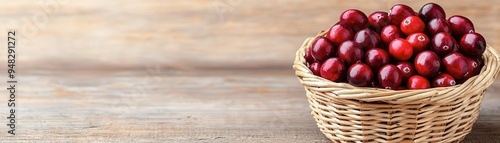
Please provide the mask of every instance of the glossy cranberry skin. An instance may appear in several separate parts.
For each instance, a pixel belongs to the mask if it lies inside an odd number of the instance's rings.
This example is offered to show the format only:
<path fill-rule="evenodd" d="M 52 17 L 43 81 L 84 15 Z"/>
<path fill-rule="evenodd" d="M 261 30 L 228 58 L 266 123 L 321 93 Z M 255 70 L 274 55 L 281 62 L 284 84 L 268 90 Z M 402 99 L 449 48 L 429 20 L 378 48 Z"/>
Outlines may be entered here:
<path fill-rule="evenodd" d="M 366 29 L 361 30 L 356 33 L 353 39 L 354 42 L 359 45 L 365 49 L 369 49 L 379 47 L 381 43 L 381 40 L 379 35 L 375 32 L 370 29 L 366 28 Z"/>
<path fill-rule="evenodd" d="M 337 47 L 343 42 L 348 40 L 352 40 L 352 39 L 354 35 L 353 31 L 348 27 L 345 26 L 341 24 L 338 24 L 333 26 L 328 30 L 330 31 L 326 34 L 326 38 L 328 38 L 331 42 L 332 40 L 333 45 Z"/>
<path fill-rule="evenodd" d="M 419 75 L 415 75 L 411 77 L 410 77 L 407 82 L 407 88 L 410 89 L 426 89 L 431 87 L 430 83 L 427 78 L 424 77 Z"/>
<path fill-rule="evenodd" d="M 402 4 L 395 4 L 391 9 L 389 13 L 390 21 L 391 19 L 391 24 L 394 25 L 399 26 L 403 20 L 405 18 L 409 16 L 415 16 L 416 13 L 415 12 L 412 8 L 406 5 Z"/>
<path fill-rule="evenodd" d="M 401 85 L 403 78 L 401 71 L 395 66 L 389 64 L 384 66 L 379 70 L 378 75 L 378 79 L 379 83 L 383 88 L 390 89 L 396 89 Z"/>
<path fill-rule="evenodd" d="M 313 58 L 311 53 L 312 49 L 313 48 L 307 48 L 305 54 L 305 56 L 304 57 L 307 63 L 311 63 L 314 62 L 314 58 Z"/>
<path fill-rule="evenodd" d="M 432 37 L 438 33 L 443 32 L 445 32 L 451 35 L 452 31 L 448 23 L 445 19 L 440 18 L 436 18 L 431 20 L 427 23 L 426 32 L 430 37 Z"/>
<path fill-rule="evenodd" d="M 314 62 L 310 64 L 309 69 L 311 70 L 313 74 L 318 76 L 322 75 L 320 73 L 321 63 L 317 62 Z"/>
<path fill-rule="evenodd" d="M 347 73 L 347 79 L 350 84 L 355 86 L 362 87 L 370 85 L 372 81 L 374 75 L 371 69 L 368 65 L 362 63 L 359 63 L 352 65 L 349 69 Z"/>
<path fill-rule="evenodd" d="M 340 21 L 341 21 L 347 25 L 349 25 L 352 30 L 356 32 L 365 28 L 367 28 L 368 24 L 368 19 L 366 15 L 362 12 L 358 10 L 354 9 L 350 9 L 343 12 L 340 17 Z"/>
<path fill-rule="evenodd" d="M 383 66 L 387 64 L 389 64 L 390 60 L 389 54 L 385 51 L 383 49 L 377 48 L 374 48 L 367 50 L 364 57 L 364 63 L 365 63 L 373 69 L 373 71 L 377 71 Z"/>
<path fill-rule="evenodd" d="M 449 18 L 448 19 L 448 23 L 452 31 L 452 35 L 456 40 L 460 40 L 464 34 L 471 33 L 475 32 L 474 26 L 472 22 L 467 18 L 462 16 L 456 15 Z"/>
<path fill-rule="evenodd" d="M 428 22 L 433 19 L 436 18 L 440 18 L 445 19 L 446 17 L 445 11 L 444 10 L 440 5 L 433 3 L 427 3 L 421 8 L 419 12 L 419 16 L 423 21 Z"/>
<path fill-rule="evenodd" d="M 425 30 L 425 23 L 417 16 L 411 16 L 404 18 L 400 25 L 400 28 L 402 32 L 406 35 L 409 35 L 415 33 L 423 33 Z"/>
<path fill-rule="evenodd" d="M 477 33 L 467 33 L 461 38 L 460 43 L 460 51 L 466 55 L 468 56 L 477 58 L 482 56 L 482 55 L 486 49 L 486 42 L 484 38 L 481 34 Z"/>
<path fill-rule="evenodd" d="M 445 32 L 440 32 L 434 36 L 431 42 L 431 46 L 434 51 L 439 55 L 442 57 L 450 53 L 458 51 L 458 49 L 456 45 L 456 43 L 452 36 Z"/>
<path fill-rule="evenodd" d="M 430 43 L 431 39 L 427 38 L 429 37 L 423 33 L 416 33 L 409 35 L 405 40 L 409 42 L 413 49 L 413 55 L 415 55 L 425 50 L 427 50 L 430 45 Z"/>
<path fill-rule="evenodd" d="M 390 22 L 389 17 L 387 12 L 376 11 L 368 16 L 368 23 L 370 24 L 370 28 L 372 28 L 375 32 L 379 33 L 381 30 L 381 29 L 390 24 Z"/>
<path fill-rule="evenodd" d="M 324 61 L 335 54 L 335 48 L 330 40 L 324 37 L 317 37 L 311 46 L 311 56 L 317 61 L 323 62 Z"/>
<path fill-rule="evenodd" d="M 398 67 L 398 70 L 399 68 L 403 76 L 403 81 L 406 81 L 411 77 L 416 74 L 416 72 L 413 64 L 409 62 L 398 62 L 400 63 L 396 64 L 396 67 Z"/>
<path fill-rule="evenodd" d="M 466 60 L 469 70 L 466 74 L 464 78 L 465 79 L 469 79 L 469 78 L 479 74 L 481 70 L 482 67 L 478 61 L 474 59 L 466 57 Z"/>
<path fill-rule="evenodd" d="M 411 58 L 413 54 L 413 49 L 411 44 L 404 39 L 400 38 L 398 38 L 394 40 L 389 44 L 389 52 L 391 56 L 400 61 L 405 61 Z"/>
<path fill-rule="evenodd" d="M 428 78 L 431 78 L 435 76 L 440 72 L 441 68 L 441 61 L 439 57 L 436 53 L 432 51 L 427 50 L 417 54 L 417 55 L 414 60 L 414 65 L 417 72 L 419 74 Z"/>
<path fill-rule="evenodd" d="M 444 72 L 448 73 L 449 74 L 456 79 L 463 79 L 465 76 L 468 71 L 469 73 L 468 63 L 467 65 L 466 57 L 461 54 L 457 52 L 453 52 L 443 57 L 442 62 L 444 68 Z"/>
<path fill-rule="evenodd" d="M 391 41 L 397 38 L 404 38 L 404 36 L 402 32 L 401 31 L 398 26 L 392 25 L 388 25 L 382 29 L 380 33 L 381 33 L 380 36 L 384 44 L 389 45 Z"/>
<path fill-rule="evenodd" d="M 432 80 L 432 87 L 445 87 L 452 86 L 456 85 L 456 82 L 454 78 L 450 75 L 446 73 L 442 73 L 438 75 Z"/>
<path fill-rule="evenodd" d="M 354 43 L 355 42 L 348 40 L 350 41 L 346 41 L 339 45 L 337 53 L 337 56 L 349 65 L 355 64 L 356 63 L 361 62 L 364 55 L 364 53 L 362 49 L 359 45 Z"/>
<path fill-rule="evenodd" d="M 345 67 L 344 61 L 339 58 L 329 58 L 321 65 L 320 72 L 321 77 L 322 77 L 329 80 L 334 81 L 334 82 L 339 81 L 345 78 L 345 74 L 347 70 L 346 65 Z"/>

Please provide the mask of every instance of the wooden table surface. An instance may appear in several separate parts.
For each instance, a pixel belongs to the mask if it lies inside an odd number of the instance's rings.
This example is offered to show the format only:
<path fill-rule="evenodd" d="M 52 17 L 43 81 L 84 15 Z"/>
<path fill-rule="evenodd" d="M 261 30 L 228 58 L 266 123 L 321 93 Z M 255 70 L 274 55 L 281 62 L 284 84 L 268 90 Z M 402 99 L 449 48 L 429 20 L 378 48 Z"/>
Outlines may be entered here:
<path fill-rule="evenodd" d="M 0 6 L 0 29 L 5 32 L 9 29 L 16 29 L 18 33 L 18 57 L 17 69 L 18 81 L 16 137 L 7 134 L 7 96 L 1 97 L 0 119 L 0 142 L 211 142 L 330 142 L 321 133 L 311 115 L 303 87 L 299 83 L 292 68 L 294 54 L 305 38 L 313 36 L 319 31 L 328 28 L 336 22 L 340 13 L 349 8 L 355 8 L 370 13 L 376 10 L 387 10 L 396 3 L 406 3 L 416 10 L 429 1 L 359 1 L 323 0 L 316 1 L 294 0 L 243 1 L 239 0 L 197 0 L 185 1 L 163 0 L 116 0 L 112 1 L 92 0 L 83 1 L 69 0 L 40 0 L 36 2 L 27 0 L 3 2 Z M 477 31 L 484 35 L 488 44 L 500 51 L 500 27 L 497 23 L 500 19 L 500 1 L 494 0 L 479 1 L 475 0 L 453 1 L 435 1 L 444 7 L 448 16 L 457 14 L 469 17 L 474 23 Z M 473 129 L 464 142 L 479 143 L 500 143 L 500 80 L 496 80 L 487 90 L 481 108 L 480 116 Z M 0 53 L 0 59 L 7 59 L 6 51 Z M 0 82 L 2 87 L 7 88 L 6 82 Z M 6 75 L 6 69 L 2 69 L 2 75 Z"/>

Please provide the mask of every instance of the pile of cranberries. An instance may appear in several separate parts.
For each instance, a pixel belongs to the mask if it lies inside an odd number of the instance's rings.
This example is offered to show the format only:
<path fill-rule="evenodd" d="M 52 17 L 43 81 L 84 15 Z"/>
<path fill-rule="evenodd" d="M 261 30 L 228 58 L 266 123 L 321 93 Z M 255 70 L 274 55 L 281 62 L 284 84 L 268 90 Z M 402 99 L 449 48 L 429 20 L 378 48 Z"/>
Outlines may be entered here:
<path fill-rule="evenodd" d="M 424 89 L 434 87 L 446 87 L 462 83 L 472 76 L 478 75 L 484 63 L 482 56 L 486 48 L 486 42 L 482 35 L 475 32 L 473 24 L 468 18 L 457 15 L 446 18 L 446 14 L 442 7 L 434 3 L 427 3 L 417 12 L 407 5 L 397 4 L 390 9 L 389 13 L 378 11 L 367 16 L 361 11 L 354 9 L 347 10 L 340 15 L 340 21 L 329 29 L 325 36 L 317 37 L 305 54 L 308 67 L 316 75 L 335 82 L 347 82 L 354 86 L 365 87 L 377 87 L 396 90 L 405 89 Z"/>

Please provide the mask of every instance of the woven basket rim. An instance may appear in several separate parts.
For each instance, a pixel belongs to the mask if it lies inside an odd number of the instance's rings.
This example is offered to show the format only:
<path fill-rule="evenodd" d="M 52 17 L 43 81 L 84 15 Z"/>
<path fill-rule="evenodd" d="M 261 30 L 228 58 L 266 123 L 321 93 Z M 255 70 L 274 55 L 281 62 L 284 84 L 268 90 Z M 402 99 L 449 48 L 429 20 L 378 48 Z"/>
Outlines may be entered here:
<path fill-rule="evenodd" d="M 441 102 L 441 100 L 446 100 L 448 101 L 462 95 L 466 90 L 486 90 L 487 87 L 493 83 L 500 69 L 500 56 L 495 49 L 488 45 L 483 55 L 484 61 L 484 65 L 479 75 L 472 77 L 463 83 L 455 86 L 434 88 L 415 90 L 394 90 L 370 87 L 358 87 L 345 83 L 334 82 L 323 78 L 319 76 L 314 75 L 306 65 L 304 54 L 307 48 L 309 48 L 312 43 L 317 37 L 325 35 L 327 31 L 322 31 L 314 37 L 310 37 L 305 40 L 301 47 L 296 53 L 293 67 L 299 80 L 306 88 L 333 93 L 332 98 L 350 99 L 368 102 L 385 102 L 395 104 L 416 104 L 432 102 Z M 449 95 L 450 93 L 455 93 L 451 98 Z M 440 96 L 442 95 L 446 95 L 448 97 Z"/>

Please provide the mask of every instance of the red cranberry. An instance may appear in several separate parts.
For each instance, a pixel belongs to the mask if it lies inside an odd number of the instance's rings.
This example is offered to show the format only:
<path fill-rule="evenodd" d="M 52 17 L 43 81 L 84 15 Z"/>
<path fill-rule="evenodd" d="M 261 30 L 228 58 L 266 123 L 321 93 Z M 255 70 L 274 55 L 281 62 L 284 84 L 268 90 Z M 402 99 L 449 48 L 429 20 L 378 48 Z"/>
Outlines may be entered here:
<path fill-rule="evenodd" d="M 414 67 L 412 63 L 408 62 L 399 62 L 396 66 L 400 70 L 403 76 L 403 81 L 407 81 L 410 77 L 416 74 L 415 68 Z"/>
<path fill-rule="evenodd" d="M 322 75 L 320 73 L 321 63 L 317 62 L 313 62 L 312 65 L 311 63 L 309 69 L 311 70 L 313 74 L 318 76 Z"/>
<path fill-rule="evenodd" d="M 461 54 L 457 52 L 454 52 L 447 55 L 442 59 L 442 63 L 444 67 L 444 71 L 454 77 L 454 79 L 463 79 L 465 76 L 468 71 L 469 73 L 468 63 L 467 65 L 466 57 Z"/>
<path fill-rule="evenodd" d="M 304 57 L 307 63 L 311 63 L 314 62 L 314 58 L 313 58 L 311 53 L 312 49 L 311 51 L 312 48 L 307 48 L 305 54 L 305 56 Z"/>
<path fill-rule="evenodd" d="M 361 30 L 355 34 L 353 41 L 357 44 L 358 44 L 365 49 L 369 49 L 378 47 L 381 43 L 381 39 L 380 39 L 379 35 L 370 29 L 366 28 L 366 29 Z"/>
<path fill-rule="evenodd" d="M 414 65 L 417 72 L 419 74 L 428 78 L 431 78 L 435 76 L 440 72 L 441 66 L 441 61 L 438 55 L 431 51 L 427 50 L 420 53 L 415 57 L 414 61 Z"/>
<path fill-rule="evenodd" d="M 378 80 L 380 84 L 383 87 L 387 89 L 395 89 L 401 85 L 402 81 L 402 75 L 401 71 L 395 66 L 389 64 L 384 66 L 379 70 L 378 75 Z"/>
<path fill-rule="evenodd" d="M 445 32 L 440 32 L 434 36 L 431 42 L 432 48 L 438 55 L 443 56 L 444 56 L 450 53 L 458 51 L 458 49 L 454 40 L 452 36 Z"/>
<path fill-rule="evenodd" d="M 415 33 L 423 33 L 425 29 L 425 25 L 424 23 L 419 17 L 415 16 L 411 16 L 404 18 L 400 25 L 400 28 L 402 32 L 406 35 L 409 35 Z"/>
<path fill-rule="evenodd" d="M 360 87 L 365 86 L 369 86 L 372 81 L 373 77 L 373 73 L 371 69 L 368 65 L 362 63 L 359 63 L 352 65 L 349 69 L 347 73 L 347 79 L 350 84 L 356 86 Z"/>
<path fill-rule="evenodd" d="M 387 64 L 389 64 L 390 60 L 389 54 L 385 51 L 383 49 L 377 48 L 374 48 L 370 49 L 365 53 L 364 62 L 365 63 L 369 66 L 375 71 L 377 71 L 383 66 Z"/>
<path fill-rule="evenodd" d="M 423 33 L 416 33 L 409 35 L 406 39 L 406 41 L 412 45 L 413 51 L 413 55 L 415 55 L 425 50 L 427 50 L 430 44 L 430 39 Z"/>
<path fill-rule="evenodd" d="M 432 87 L 445 87 L 452 86 L 456 85 L 456 82 L 454 78 L 450 75 L 446 73 L 441 73 L 432 80 Z"/>
<path fill-rule="evenodd" d="M 473 23 L 467 18 L 462 16 L 456 15 L 451 17 L 448 20 L 448 24 L 449 24 L 452 31 L 452 34 L 454 38 L 458 40 L 461 39 L 464 34 L 471 33 L 475 31 Z"/>
<path fill-rule="evenodd" d="M 399 26 L 403 20 L 405 18 L 409 16 L 413 16 L 416 14 L 412 8 L 406 5 L 402 4 L 395 4 L 391 9 L 389 13 L 390 21 L 391 19 L 391 24 Z"/>
<path fill-rule="evenodd" d="M 397 38 L 404 38 L 404 36 L 402 32 L 401 31 L 398 26 L 393 25 L 389 25 L 385 27 L 381 30 L 381 32 L 380 36 L 385 45 L 389 45 L 391 41 Z"/>
<path fill-rule="evenodd" d="M 469 72 L 467 72 L 464 78 L 465 79 L 469 79 L 469 78 L 479 74 L 481 70 L 482 66 L 481 68 L 480 62 L 479 64 L 475 59 L 469 58 L 466 57 L 466 61 L 469 69 Z"/>
<path fill-rule="evenodd" d="M 334 55 L 335 51 L 336 50 L 331 41 L 324 37 L 317 37 L 313 43 L 312 42 L 311 53 L 312 57 L 316 60 L 321 62 L 324 61 L 330 57 Z"/>
<path fill-rule="evenodd" d="M 407 86 L 408 89 L 426 89 L 431 87 L 430 83 L 427 79 L 427 78 L 424 77 L 419 75 L 415 75 L 413 76 L 408 79 Z"/>
<path fill-rule="evenodd" d="M 364 53 L 362 49 L 359 45 L 354 43 L 355 42 L 348 40 L 350 41 L 346 41 L 339 45 L 337 53 L 338 54 L 337 56 L 349 65 L 355 64 L 356 63 L 361 62 L 362 59 L 364 55 Z"/>
<path fill-rule="evenodd" d="M 348 27 L 345 26 L 341 24 L 338 24 L 333 26 L 328 30 L 330 31 L 326 34 L 326 38 L 328 38 L 331 42 L 332 40 L 333 45 L 337 47 L 343 42 L 352 39 L 354 35 L 353 31 Z"/>
<path fill-rule="evenodd" d="M 373 13 L 368 16 L 368 21 L 370 25 L 370 29 L 371 28 L 377 33 L 381 31 L 381 29 L 390 24 L 390 22 L 389 17 L 387 12 L 384 12 L 378 11 Z"/>
<path fill-rule="evenodd" d="M 445 19 L 440 18 L 436 18 L 431 20 L 427 23 L 426 33 L 429 34 L 430 37 L 432 37 L 438 33 L 443 32 L 447 32 L 445 33 L 451 34 L 451 29 L 448 23 Z"/>
<path fill-rule="evenodd" d="M 486 42 L 484 38 L 481 34 L 477 33 L 467 33 L 461 38 L 460 43 L 460 51 L 466 55 L 472 57 L 481 57 L 482 55 L 486 49 Z"/>
<path fill-rule="evenodd" d="M 433 3 L 427 3 L 420 9 L 419 14 L 420 17 L 423 21 L 428 22 L 433 19 L 436 18 L 446 18 L 446 15 L 444 10 L 440 5 Z"/>
<path fill-rule="evenodd" d="M 413 54 L 413 49 L 411 44 L 404 39 L 400 38 L 398 38 L 394 40 L 389 44 L 389 52 L 391 56 L 400 61 L 405 61 L 411 58 Z"/>
<path fill-rule="evenodd" d="M 368 25 L 368 19 L 366 15 L 362 12 L 358 10 L 354 9 L 350 9 L 343 12 L 340 17 L 340 21 L 341 21 L 347 25 L 349 25 L 351 29 L 355 32 L 363 29 L 367 27 Z"/>
<path fill-rule="evenodd" d="M 320 72 L 321 77 L 336 82 L 334 81 L 339 81 L 345 78 L 345 74 L 347 69 L 344 63 L 341 59 L 337 58 L 332 58 L 328 59 L 321 65 Z"/>

